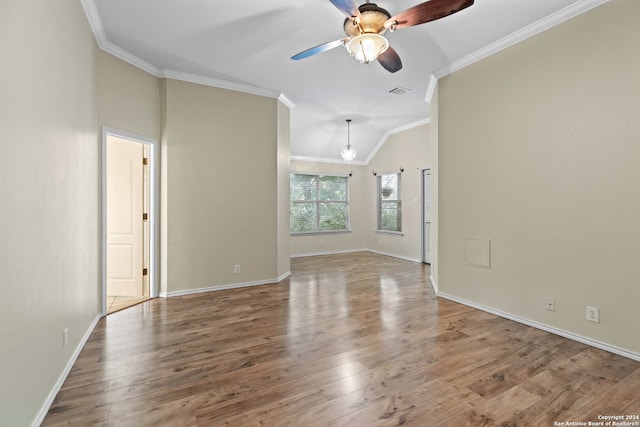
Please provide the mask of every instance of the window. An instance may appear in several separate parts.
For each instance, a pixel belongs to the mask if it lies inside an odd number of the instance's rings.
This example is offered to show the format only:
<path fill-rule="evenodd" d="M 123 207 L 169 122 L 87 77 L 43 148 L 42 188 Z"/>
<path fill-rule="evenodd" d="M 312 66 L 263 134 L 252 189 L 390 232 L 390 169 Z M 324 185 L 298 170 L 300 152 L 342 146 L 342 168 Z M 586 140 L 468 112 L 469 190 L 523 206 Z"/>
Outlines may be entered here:
<path fill-rule="evenodd" d="M 395 173 L 393 174 L 382 174 L 377 176 L 377 231 L 402 232 L 401 194 L 401 173 Z"/>
<path fill-rule="evenodd" d="M 344 176 L 314 175 L 306 174 L 290 174 L 290 233 L 307 233 L 349 231 L 348 177 Z"/>

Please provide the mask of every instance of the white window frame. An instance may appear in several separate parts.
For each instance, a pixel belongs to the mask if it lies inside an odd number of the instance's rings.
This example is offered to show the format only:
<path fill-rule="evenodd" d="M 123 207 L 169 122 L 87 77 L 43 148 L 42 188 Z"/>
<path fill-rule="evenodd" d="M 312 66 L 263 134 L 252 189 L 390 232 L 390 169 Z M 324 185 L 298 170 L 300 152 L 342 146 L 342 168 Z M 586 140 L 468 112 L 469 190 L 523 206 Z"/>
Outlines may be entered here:
<path fill-rule="evenodd" d="M 401 173 L 391 173 L 387 174 L 376 174 L 376 233 L 403 235 L 402 226 L 402 196 Z M 397 207 L 398 219 L 398 230 L 390 230 L 382 228 L 383 227 L 382 220 L 382 202 L 389 203 L 395 203 Z M 383 188 L 382 188 L 384 176 L 395 175 L 397 178 L 397 193 L 394 198 L 383 198 Z"/>
<path fill-rule="evenodd" d="M 316 213 L 316 230 L 302 231 L 290 231 L 291 236 L 317 235 L 320 234 L 334 234 L 349 233 L 351 232 L 350 221 L 350 194 L 349 175 L 329 174 L 310 173 L 302 172 L 291 172 L 290 179 L 294 175 L 301 175 L 314 176 L 318 178 L 329 176 L 334 177 L 344 178 L 346 186 L 345 192 L 346 194 L 346 201 L 340 201 L 322 200 L 318 199 L 319 193 L 319 179 L 317 180 L 316 189 L 316 200 L 311 201 L 303 200 L 290 200 L 290 216 L 291 214 L 291 205 L 294 203 L 307 203 L 315 205 Z M 320 230 L 320 203 L 329 203 L 344 204 L 346 207 L 346 228 L 338 230 Z"/>

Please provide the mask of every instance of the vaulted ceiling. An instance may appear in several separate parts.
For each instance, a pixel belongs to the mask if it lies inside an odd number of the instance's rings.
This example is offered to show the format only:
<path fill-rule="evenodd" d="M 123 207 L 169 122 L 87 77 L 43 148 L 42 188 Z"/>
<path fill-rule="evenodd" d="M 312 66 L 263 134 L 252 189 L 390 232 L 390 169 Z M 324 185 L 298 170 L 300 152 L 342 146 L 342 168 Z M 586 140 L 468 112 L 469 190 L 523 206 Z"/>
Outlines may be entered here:
<path fill-rule="evenodd" d="M 377 63 L 359 64 L 341 47 L 298 61 L 290 60 L 291 56 L 310 47 L 345 37 L 342 27 L 345 15 L 328 0 L 134 0 L 82 0 L 92 27 L 101 48 L 157 76 L 174 78 L 278 98 L 291 106 L 291 156 L 297 158 L 341 162 L 340 152 L 347 140 L 346 119 L 351 119 L 351 143 L 359 151 L 355 163 L 366 163 L 390 134 L 428 121 L 430 96 L 436 79 L 598 5 L 607 0 L 476 0 L 474 5 L 453 15 L 425 24 L 388 33 L 388 41 L 401 57 L 404 67 L 396 73 L 389 73 Z M 415 0 L 381 0 L 378 4 L 393 15 L 421 2 Z M 394 88 L 407 89 L 406 93 L 400 95 L 389 93 Z"/>

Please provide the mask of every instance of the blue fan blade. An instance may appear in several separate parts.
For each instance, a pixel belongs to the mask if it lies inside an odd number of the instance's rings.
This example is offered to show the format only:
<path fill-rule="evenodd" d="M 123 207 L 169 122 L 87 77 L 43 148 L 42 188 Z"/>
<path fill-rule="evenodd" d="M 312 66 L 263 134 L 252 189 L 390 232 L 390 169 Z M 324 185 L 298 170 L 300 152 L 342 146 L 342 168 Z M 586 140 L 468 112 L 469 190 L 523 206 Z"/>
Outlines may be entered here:
<path fill-rule="evenodd" d="M 343 44 L 343 39 L 330 42 L 319 45 L 301 52 L 291 57 L 294 60 L 298 60 L 306 58 L 329 50 L 339 46 Z"/>
<path fill-rule="evenodd" d="M 330 0 L 333 5 L 344 13 L 349 17 L 354 16 L 359 16 L 359 10 L 357 4 L 352 0 Z"/>

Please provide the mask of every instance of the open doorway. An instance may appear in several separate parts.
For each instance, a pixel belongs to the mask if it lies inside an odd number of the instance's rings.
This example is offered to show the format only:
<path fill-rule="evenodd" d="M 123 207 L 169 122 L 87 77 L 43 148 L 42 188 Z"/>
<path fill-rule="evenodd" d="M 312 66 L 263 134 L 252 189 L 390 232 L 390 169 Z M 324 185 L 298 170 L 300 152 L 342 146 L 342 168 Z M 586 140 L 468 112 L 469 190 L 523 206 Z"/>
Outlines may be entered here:
<path fill-rule="evenodd" d="M 153 239 L 154 231 L 153 220 L 155 216 L 153 175 L 155 159 L 154 153 L 155 142 L 107 129 L 103 133 L 103 314 L 109 314 L 150 299 L 155 296 L 153 261 L 155 259 Z"/>

